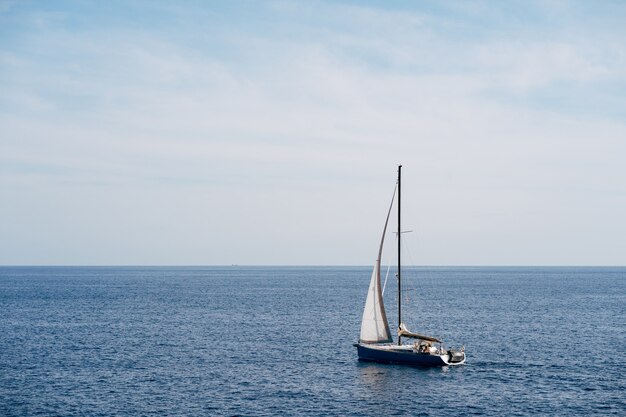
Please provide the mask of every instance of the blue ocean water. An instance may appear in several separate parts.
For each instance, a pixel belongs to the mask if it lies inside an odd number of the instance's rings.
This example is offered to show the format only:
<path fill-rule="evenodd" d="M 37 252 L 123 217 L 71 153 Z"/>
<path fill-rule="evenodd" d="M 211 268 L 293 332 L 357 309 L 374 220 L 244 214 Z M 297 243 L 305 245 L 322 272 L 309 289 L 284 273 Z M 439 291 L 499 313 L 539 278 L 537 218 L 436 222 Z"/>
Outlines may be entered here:
<path fill-rule="evenodd" d="M 404 272 L 407 282 L 404 316 L 413 329 L 443 338 L 452 346 L 465 345 L 468 360 L 464 366 L 430 369 L 357 362 L 353 343 L 357 340 L 364 300 L 370 276 L 370 267 L 0 267 L 0 416 L 57 415 L 246 415 L 323 415 L 360 416 L 399 415 L 626 415 L 626 268 L 409 268 Z M 390 281 L 385 296 L 391 327 L 395 328 L 394 283 Z"/>

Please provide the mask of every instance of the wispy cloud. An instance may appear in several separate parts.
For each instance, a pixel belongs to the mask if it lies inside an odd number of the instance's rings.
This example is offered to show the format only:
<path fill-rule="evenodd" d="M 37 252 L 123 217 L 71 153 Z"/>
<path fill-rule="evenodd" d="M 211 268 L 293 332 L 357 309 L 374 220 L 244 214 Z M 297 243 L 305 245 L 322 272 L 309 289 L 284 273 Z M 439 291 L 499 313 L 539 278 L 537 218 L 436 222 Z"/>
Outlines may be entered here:
<path fill-rule="evenodd" d="M 590 220 L 601 212 L 581 197 L 593 192 L 604 219 L 617 221 L 626 204 L 621 155 L 625 155 L 624 88 L 626 84 L 624 30 L 602 9 L 591 15 L 578 2 L 498 3 L 446 2 L 400 9 L 387 6 L 282 1 L 237 7 L 227 4 L 201 6 L 143 3 L 116 6 L 63 4 L 43 10 L 26 3 L 5 8 L 2 18 L 13 28 L 0 44 L 0 164 L 0 184 L 16 198 L 8 210 L 27 224 L 22 208 L 53 188 L 73 200 L 88 196 L 102 203 L 106 199 L 86 189 L 91 186 L 105 187 L 115 213 L 132 200 L 132 211 L 153 210 L 154 195 L 163 194 L 200 207 L 191 210 L 168 203 L 141 227 L 160 227 L 161 216 L 185 216 L 185 235 L 196 220 L 201 236 L 221 236 L 234 251 L 234 240 L 249 242 L 237 249 L 249 263 L 361 263 L 370 245 L 359 243 L 340 256 L 334 246 L 318 258 L 291 252 L 285 247 L 298 234 L 312 237 L 311 245 L 349 233 L 360 243 L 378 231 L 362 230 L 378 214 L 378 205 L 363 207 L 374 195 L 385 194 L 385 176 L 398 160 L 415 168 L 406 173 L 422 192 L 412 208 L 433 222 L 422 226 L 432 244 L 423 250 L 425 263 L 551 263 L 529 241 L 517 246 L 528 258 L 494 250 L 493 241 L 536 229 L 532 224 L 555 228 L 553 246 L 568 239 L 575 215 L 561 216 L 565 210 Z M 246 204 L 262 218 L 257 233 L 267 237 L 295 212 L 308 221 L 276 238 L 276 251 L 259 250 L 259 238 L 243 238 L 259 219 L 234 205 Z M 229 263 L 226 254 L 215 247 L 215 257 L 207 258 L 190 246 L 214 245 L 200 236 L 190 240 L 166 262 Z M 145 242 L 159 257 L 135 259 L 149 263 L 167 253 L 166 244 Z M 192 197 L 199 192 L 228 203 L 229 210 L 213 208 L 211 201 Z M 473 251 L 467 244 L 484 232 L 494 239 Z M 113 245 L 114 236 L 82 223 L 80 227 L 106 235 L 103 251 Z M 97 222 L 112 223 L 105 213 L 87 204 Z M 206 215 L 222 217 L 232 230 L 201 219 Z M 21 229 L 5 219 L 4 236 L 15 236 Z M 54 210 L 68 230 L 77 228 L 70 216 Z M 184 236 L 168 225 L 165 237 L 181 243 Z M 326 221 L 341 212 L 352 212 L 350 222 Z M 619 241 L 624 226 L 616 226 L 613 242 Z M 143 20 L 129 18 L 137 10 L 145 11 Z M 490 219 L 480 213 L 507 213 Z M 129 217 L 124 227 L 138 230 Z M 569 258 L 564 249 L 554 262 Z M 319 201 L 333 201 L 333 211 Z M 599 254 L 588 262 L 604 262 Z M 275 252 L 289 252 L 285 261 Z M 347 187 L 358 193 L 347 198 Z M 41 222 L 51 221 L 41 210 Z"/>

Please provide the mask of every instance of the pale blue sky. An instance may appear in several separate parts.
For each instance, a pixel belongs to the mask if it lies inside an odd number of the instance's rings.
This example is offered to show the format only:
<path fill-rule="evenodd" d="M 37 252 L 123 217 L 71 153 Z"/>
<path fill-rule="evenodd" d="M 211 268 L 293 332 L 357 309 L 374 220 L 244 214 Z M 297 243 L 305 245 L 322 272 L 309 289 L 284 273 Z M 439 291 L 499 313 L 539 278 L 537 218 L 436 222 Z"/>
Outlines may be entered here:
<path fill-rule="evenodd" d="M 404 164 L 404 201 L 412 263 L 431 265 L 626 265 L 626 9 L 621 1 L 396 2 L 376 1 L 186 1 L 0 1 L 0 264 L 370 264 L 376 256 L 377 242 L 394 182 L 397 162 Z"/>

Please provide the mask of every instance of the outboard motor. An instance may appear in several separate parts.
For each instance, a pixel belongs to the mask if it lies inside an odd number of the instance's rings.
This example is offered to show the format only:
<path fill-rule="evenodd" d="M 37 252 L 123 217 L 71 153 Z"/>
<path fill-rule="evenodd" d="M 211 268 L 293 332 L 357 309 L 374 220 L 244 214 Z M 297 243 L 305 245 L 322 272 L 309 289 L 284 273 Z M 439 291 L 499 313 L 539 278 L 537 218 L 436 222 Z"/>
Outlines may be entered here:
<path fill-rule="evenodd" d="M 461 362 L 465 359 L 465 355 L 464 352 L 452 349 L 448 351 L 450 358 L 449 362 L 452 363 L 456 363 Z"/>

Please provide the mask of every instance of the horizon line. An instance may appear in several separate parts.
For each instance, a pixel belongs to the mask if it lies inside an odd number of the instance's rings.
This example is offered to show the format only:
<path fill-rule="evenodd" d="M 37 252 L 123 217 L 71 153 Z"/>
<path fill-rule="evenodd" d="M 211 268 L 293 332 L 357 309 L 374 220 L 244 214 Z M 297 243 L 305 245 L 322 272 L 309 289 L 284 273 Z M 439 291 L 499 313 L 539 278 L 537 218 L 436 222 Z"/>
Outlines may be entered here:
<path fill-rule="evenodd" d="M 84 267 L 107 268 L 183 268 L 234 268 L 238 267 L 247 268 L 269 267 L 278 268 L 296 268 L 300 267 L 313 268 L 369 268 L 373 266 L 366 264 L 361 265 L 339 264 L 231 264 L 0 264 L 0 268 L 11 267 Z M 626 265 L 597 264 L 574 264 L 570 265 L 560 264 L 515 265 L 513 264 L 494 264 L 492 265 L 403 265 L 403 268 L 626 268 Z"/>

